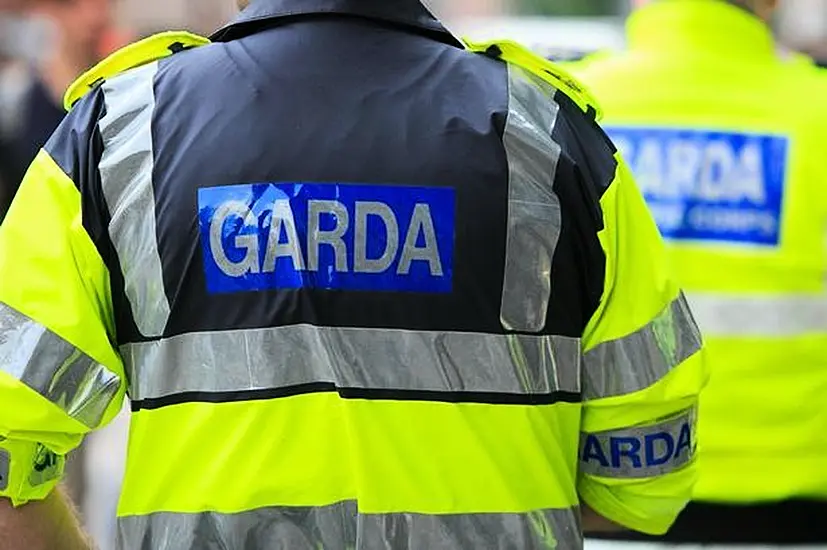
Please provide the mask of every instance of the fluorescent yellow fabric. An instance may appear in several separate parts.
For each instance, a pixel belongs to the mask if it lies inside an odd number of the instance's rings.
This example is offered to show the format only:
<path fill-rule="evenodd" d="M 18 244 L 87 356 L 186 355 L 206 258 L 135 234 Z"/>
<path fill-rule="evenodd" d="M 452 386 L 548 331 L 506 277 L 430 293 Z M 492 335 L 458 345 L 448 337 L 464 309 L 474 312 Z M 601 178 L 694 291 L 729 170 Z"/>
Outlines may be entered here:
<path fill-rule="evenodd" d="M 575 102 L 584 112 L 593 109 L 598 120 L 603 116 L 599 104 L 592 95 L 579 81 L 574 78 L 560 65 L 538 56 L 520 44 L 507 40 L 497 40 L 479 43 L 464 39 L 465 46 L 471 51 L 479 53 L 489 52 L 492 47 L 496 49 L 497 57 L 508 63 L 520 66 L 554 86 Z"/>
<path fill-rule="evenodd" d="M 108 272 L 82 224 L 80 194 L 72 181 L 45 151 L 41 151 L 28 172 L 0 231 L 0 303 L 16 310 L 65 340 L 119 376 L 124 377 L 121 362 L 111 343 L 113 331 Z M 61 456 L 73 449 L 90 428 L 72 417 L 59 407 L 0 368 L 0 435 L 11 440 L 42 443 Z M 120 409 L 124 389 L 122 385 L 116 399 L 110 403 L 102 420 L 103 425 L 111 420 Z M 57 372 L 63 365 L 55 364 L 50 367 Z"/>
<path fill-rule="evenodd" d="M 605 290 L 601 304 L 584 335 L 583 344 L 586 353 L 603 343 L 624 339 L 649 324 L 679 297 L 680 289 L 670 270 L 662 241 L 627 168 L 618 155 L 618 167 L 615 180 L 601 199 L 605 226 L 599 237 L 607 257 Z M 696 478 L 696 468 L 693 462 L 678 471 L 655 478 L 633 479 L 610 479 L 580 474 L 577 487 L 581 497 L 596 511 L 626 527 L 653 534 L 665 532 L 688 501 Z M 695 406 L 698 394 L 707 377 L 701 353 L 691 357 L 655 385 L 640 392 L 585 402 L 583 411 L 582 432 L 592 433 L 629 427 L 652 425 L 658 420 Z M 586 112 L 593 110 L 597 119 L 602 118 L 602 108 L 589 91 L 559 65 L 540 59 L 518 45 L 507 41 L 497 41 L 479 44 L 465 41 L 471 51 L 490 52 L 493 44 L 503 60 L 520 66 L 550 83 L 570 97 Z M 646 369 L 649 365 L 612 365 L 617 369 L 639 368 Z"/>
<path fill-rule="evenodd" d="M 172 47 L 175 43 L 180 48 L 191 48 L 205 45 L 209 43 L 208 39 L 188 32 L 176 31 L 169 31 L 156 34 L 122 48 L 105 59 L 77 79 L 68 89 L 64 97 L 64 107 L 68 110 L 92 88 L 101 81 L 131 69 L 174 54 L 176 50 Z"/>
<path fill-rule="evenodd" d="M 3 475 L 8 475 L 8 479 L 0 477 L 0 485 L 3 489 L 0 493 L 0 497 L 7 497 L 15 507 L 34 501 L 43 500 L 52 492 L 64 474 L 65 464 L 65 457 L 57 455 L 40 444 L 29 441 L 0 439 L 0 453 L 4 460 L 9 460 L 10 464 L 9 472 L 0 472 Z M 34 464 L 38 464 L 39 472 L 33 471 Z"/>
<path fill-rule="evenodd" d="M 602 304 L 586 331 L 583 344 L 586 352 L 603 343 L 622 339 L 650 323 L 665 307 L 678 297 L 680 291 L 669 267 L 662 241 L 626 166 L 618 157 L 619 167 L 616 180 L 606 192 L 601 201 L 605 223 L 600 239 L 607 256 L 606 287 Z M 629 479 L 612 479 L 581 475 L 578 488 L 585 502 L 599 513 L 629 528 L 652 534 L 661 534 L 669 528 L 689 499 L 697 475 L 695 461 L 677 471 L 657 478 Z M 698 394 L 707 380 L 703 353 L 697 353 L 678 366 L 653 386 L 631 394 L 589 401 L 584 404 L 583 432 L 592 433 L 632 426 L 645 426 L 696 405 Z M 639 369 L 647 365 L 632 365 Z"/>
<path fill-rule="evenodd" d="M 823 162 L 827 127 L 827 79 L 805 58 L 779 55 L 767 25 L 745 11 L 716 0 L 658 1 L 634 14 L 629 22 L 629 50 L 568 67 L 592 89 L 603 107 L 607 127 L 682 128 L 780 136 L 790 138 L 778 247 L 735 246 L 726 243 L 677 241 L 669 245 L 670 259 L 691 299 L 693 292 L 755 297 L 824 296 L 827 261 L 824 238 L 827 225 L 827 163 Z M 711 367 L 711 381 L 701 398 L 699 429 L 701 476 L 695 492 L 696 499 L 714 501 L 756 501 L 808 496 L 827 497 L 827 473 L 822 462 L 827 449 L 827 409 L 823 395 L 827 384 L 827 335 L 821 332 L 756 338 L 727 336 L 704 331 Z"/>
<path fill-rule="evenodd" d="M 576 460 L 580 405 L 516 406 L 358 400 L 343 400 L 335 393 L 319 393 L 267 401 L 214 404 L 192 403 L 136 412 L 133 416 L 129 456 L 119 516 L 141 515 L 159 511 L 185 512 L 216 511 L 230 513 L 269 506 L 321 506 L 356 498 L 362 513 L 407 512 L 429 514 L 470 513 L 517 513 L 549 508 L 567 508 L 578 504 L 575 490 Z M 186 456 L 199 457 L 189 465 Z"/>

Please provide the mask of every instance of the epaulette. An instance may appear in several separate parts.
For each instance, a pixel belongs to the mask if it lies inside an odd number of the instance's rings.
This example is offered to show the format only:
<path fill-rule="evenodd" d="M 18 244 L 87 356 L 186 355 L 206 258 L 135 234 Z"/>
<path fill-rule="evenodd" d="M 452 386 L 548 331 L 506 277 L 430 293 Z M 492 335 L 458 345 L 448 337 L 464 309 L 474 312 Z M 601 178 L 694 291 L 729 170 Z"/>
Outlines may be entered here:
<path fill-rule="evenodd" d="M 602 118 L 602 110 L 593 95 L 574 77 L 558 65 L 534 53 L 528 49 L 515 42 L 507 40 L 498 40 L 486 42 L 474 42 L 463 38 L 464 44 L 468 50 L 500 59 L 508 63 L 518 66 L 542 79 L 562 92 L 578 105 L 583 111 L 598 120 Z"/>
<path fill-rule="evenodd" d="M 157 60 L 191 48 L 199 47 L 210 43 L 209 39 L 192 33 L 181 31 L 170 31 L 159 33 L 126 46 L 113 53 L 81 76 L 69 87 L 64 96 L 64 107 L 68 111 L 81 99 L 104 81 L 128 70 Z"/>

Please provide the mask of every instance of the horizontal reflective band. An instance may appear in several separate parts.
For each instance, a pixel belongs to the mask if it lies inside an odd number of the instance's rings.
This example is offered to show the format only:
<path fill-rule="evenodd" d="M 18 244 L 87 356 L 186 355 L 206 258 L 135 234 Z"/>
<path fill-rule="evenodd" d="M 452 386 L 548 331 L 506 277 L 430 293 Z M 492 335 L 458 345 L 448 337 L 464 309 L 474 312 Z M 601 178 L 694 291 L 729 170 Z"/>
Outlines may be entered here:
<path fill-rule="evenodd" d="M 744 295 L 692 293 L 687 296 L 693 312 L 703 333 L 715 337 L 769 337 L 791 337 L 821 334 L 827 334 L 827 298 L 824 294 L 771 296 L 767 295 Z"/>
<path fill-rule="evenodd" d="M 449 515 L 383 514 L 372 515 L 358 514 L 356 502 L 351 501 L 324 507 L 304 508 L 267 508 L 234 514 L 203 513 L 199 514 L 158 513 L 147 516 L 122 517 L 118 519 L 119 547 L 126 549 L 179 550 L 201 550 L 207 548 L 317 550 L 468 550 L 472 549 L 503 550 L 517 548 L 523 550 L 577 550 L 583 547 L 578 509 L 540 511 L 526 514 L 483 514 Z"/>
<path fill-rule="evenodd" d="M 589 400 L 624 395 L 646 389 L 660 380 L 672 370 L 701 349 L 701 337 L 685 298 L 682 294 L 645 327 L 624 338 L 600 344 L 585 354 L 583 368 L 583 398 Z"/>
<path fill-rule="evenodd" d="M 117 394 L 120 382 L 118 376 L 51 331 L 8 306 L 0 303 L 0 370 L 25 384 L 59 407 L 72 417 L 90 428 L 97 428 L 108 406 Z"/>
<path fill-rule="evenodd" d="M 121 351 L 130 376 L 132 398 L 139 408 L 184 401 L 225 401 L 275 398 L 322 391 L 339 391 L 345 398 L 410 399 L 482 402 L 539 403 L 579 400 L 579 374 L 580 344 L 578 339 L 552 336 L 504 335 L 322 327 L 296 325 L 263 329 L 187 334 L 158 341 L 126 345 Z"/>
<path fill-rule="evenodd" d="M 696 413 L 694 408 L 677 416 L 654 425 L 590 434 L 582 434 L 580 446 L 580 471 L 586 474 L 609 478 L 646 478 L 659 476 L 676 471 L 687 465 L 695 455 L 695 429 Z"/>

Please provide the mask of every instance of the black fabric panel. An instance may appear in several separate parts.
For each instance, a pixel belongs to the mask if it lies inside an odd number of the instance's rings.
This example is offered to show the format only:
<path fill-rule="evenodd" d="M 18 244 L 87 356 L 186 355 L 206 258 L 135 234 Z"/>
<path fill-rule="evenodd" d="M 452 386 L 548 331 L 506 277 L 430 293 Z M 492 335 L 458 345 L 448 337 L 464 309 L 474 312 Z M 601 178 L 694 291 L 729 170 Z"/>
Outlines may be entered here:
<path fill-rule="evenodd" d="M 689 504 L 668 534 L 662 537 L 653 537 L 629 532 L 610 535 L 595 535 L 591 537 L 606 540 L 645 541 L 681 544 L 726 544 L 785 545 L 827 544 L 827 501 L 807 500 L 801 499 L 742 506 L 693 502 Z"/>
<path fill-rule="evenodd" d="M 388 24 L 401 28 L 407 28 L 434 39 L 461 48 L 462 46 L 428 10 L 419 0 L 302 0 L 298 3 L 294 0 L 257 0 L 240 13 L 235 20 L 212 35 L 211 39 L 216 42 L 234 40 L 279 24 L 284 24 L 309 16 L 353 16 Z"/>
<path fill-rule="evenodd" d="M 121 267 L 108 231 L 110 216 L 101 185 L 101 176 L 98 168 L 104 149 L 103 141 L 99 131 L 98 123 L 107 113 L 102 89 L 96 88 L 75 105 L 44 147 L 56 162 L 73 181 L 81 194 L 82 219 L 84 227 L 97 249 L 109 271 L 116 330 L 119 340 L 130 340 L 139 339 L 139 333 L 136 327 L 126 295 Z"/>
<path fill-rule="evenodd" d="M 504 405 L 550 405 L 558 403 L 580 403 L 581 395 L 575 392 L 559 391 L 542 394 L 515 394 L 511 393 L 440 391 L 358 388 L 337 387 L 334 383 L 317 382 L 286 387 L 228 392 L 188 392 L 161 397 L 132 401 L 130 409 L 134 412 L 145 410 L 154 410 L 185 403 L 227 403 L 279 399 L 316 393 L 338 393 L 342 399 L 385 401 L 407 401 Z"/>
<path fill-rule="evenodd" d="M 555 97 L 566 116 L 560 119 L 554 129 L 553 136 L 556 141 L 563 145 L 565 155 L 579 168 L 585 181 L 591 188 L 598 201 L 599 209 L 599 200 L 614 180 L 617 164 L 614 156 L 616 149 L 608 136 L 595 121 L 592 115 L 583 112 L 578 105 L 565 95 L 558 92 Z M 602 217 L 598 209 L 593 216 L 602 223 Z"/>
<path fill-rule="evenodd" d="M 304 323 L 324 325 L 503 332 L 499 319 L 507 220 L 507 164 L 501 139 L 507 111 L 507 76 L 504 64 L 421 37 L 354 19 L 308 21 L 280 27 L 225 44 L 217 44 L 176 55 L 161 64 L 156 85 L 157 104 L 153 132 L 156 153 L 154 178 L 160 251 L 172 311 L 167 336 L 192 331 L 221 330 Z M 455 187 L 457 197 L 453 294 L 284 290 L 217 295 L 207 295 L 197 216 L 198 188 L 265 182 L 348 182 L 372 184 Z M 193 90 L 200 90 L 198 101 L 193 101 Z"/>
<path fill-rule="evenodd" d="M 614 177 L 616 166 L 613 147 L 601 129 L 568 98 L 559 93 L 555 96 L 560 104 L 560 112 L 552 134 L 553 139 L 561 145 L 562 151 L 555 178 L 554 189 L 561 203 L 562 217 L 562 230 L 552 268 L 552 291 L 548 324 L 551 330 L 568 333 L 576 332 L 579 337 L 599 306 L 605 283 L 606 257 L 597 235 L 603 228 L 603 218 L 599 199 Z"/>

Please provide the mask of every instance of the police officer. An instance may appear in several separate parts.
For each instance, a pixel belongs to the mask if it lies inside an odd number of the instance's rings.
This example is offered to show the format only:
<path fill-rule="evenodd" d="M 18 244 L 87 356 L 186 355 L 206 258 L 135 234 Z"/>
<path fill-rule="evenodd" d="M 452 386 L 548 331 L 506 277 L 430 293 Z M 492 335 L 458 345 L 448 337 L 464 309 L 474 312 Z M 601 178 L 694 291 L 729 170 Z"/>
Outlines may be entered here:
<path fill-rule="evenodd" d="M 115 415 L 127 390 L 133 407 L 130 450 L 119 513 L 119 546 L 126 549 L 502 549 L 579 548 L 582 543 L 580 502 L 587 504 L 586 527 L 620 525 L 650 533 L 663 533 L 686 502 L 695 477 L 696 397 L 705 380 L 699 333 L 665 261 L 663 243 L 627 170 L 594 120 L 600 111 L 588 94 L 556 67 L 512 44 L 459 43 L 417 0 L 258 0 L 208 41 L 185 33 L 166 33 L 128 47 L 73 84 L 66 96 L 72 112 L 33 164 L 0 234 L 0 492 L 15 509 L 0 509 L 4 549 L 54 548 L 73 528 L 55 527 L 61 503 L 51 490 L 60 477 L 63 455 Z"/>
<path fill-rule="evenodd" d="M 628 22 L 628 50 L 587 61 L 576 70 L 605 107 L 607 129 L 628 160 L 668 243 L 669 252 L 709 346 L 712 377 L 701 399 L 700 446 L 700 477 L 694 499 L 666 540 L 674 542 L 719 543 L 827 543 L 827 471 L 824 467 L 827 426 L 827 298 L 824 229 L 827 225 L 827 169 L 823 153 L 827 130 L 827 79 L 809 60 L 783 52 L 774 42 L 768 22 L 777 3 L 771 0 L 660 0 L 639 9 Z"/>

